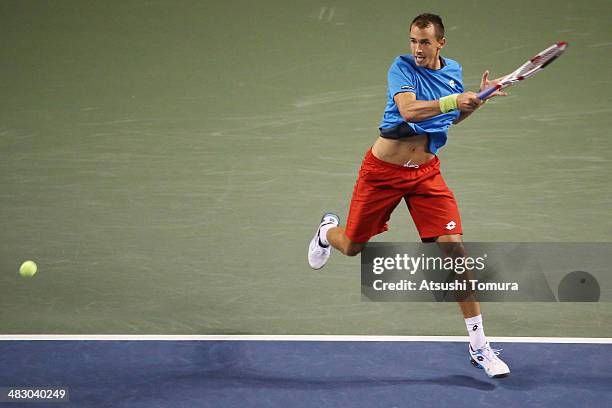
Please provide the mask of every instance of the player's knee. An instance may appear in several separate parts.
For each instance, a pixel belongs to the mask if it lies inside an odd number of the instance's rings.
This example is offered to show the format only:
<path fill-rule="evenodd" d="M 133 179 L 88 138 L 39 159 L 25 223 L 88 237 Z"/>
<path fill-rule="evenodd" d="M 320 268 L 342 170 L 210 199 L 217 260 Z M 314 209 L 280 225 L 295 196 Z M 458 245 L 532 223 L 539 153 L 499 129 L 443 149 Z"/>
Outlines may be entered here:
<path fill-rule="evenodd" d="M 344 250 L 344 254 L 348 256 L 356 256 L 363 250 L 364 244 L 351 243 L 346 246 Z"/>
<path fill-rule="evenodd" d="M 447 235 L 442 235 L 435 238 L 435 241 L 439 243 L 461 243 L 463 242 L 462 235 L 458 234 L 449 234 Z"/>
<path fill-rule="evenodd" d="M 457 235 L 446 235 L 437 237 L 436 242 L 446 257 L 463 257 L 467 256 L 467 255 L 462 239 L 461 235 L 455 234 Z"/>

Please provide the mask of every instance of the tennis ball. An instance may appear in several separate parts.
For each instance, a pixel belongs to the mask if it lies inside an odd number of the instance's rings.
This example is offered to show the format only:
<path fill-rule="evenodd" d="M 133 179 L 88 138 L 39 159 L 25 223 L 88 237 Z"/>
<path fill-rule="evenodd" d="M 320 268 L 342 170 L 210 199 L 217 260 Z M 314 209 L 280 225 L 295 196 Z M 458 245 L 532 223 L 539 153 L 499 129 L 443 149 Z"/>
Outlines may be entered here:
<path fill-rule="evenodd" d="M 22 277 L 32 277 L 37 271 L 37 267 L 36 263 L 30 260 L 23 262 L 19 269 L 19 272 Z"/>

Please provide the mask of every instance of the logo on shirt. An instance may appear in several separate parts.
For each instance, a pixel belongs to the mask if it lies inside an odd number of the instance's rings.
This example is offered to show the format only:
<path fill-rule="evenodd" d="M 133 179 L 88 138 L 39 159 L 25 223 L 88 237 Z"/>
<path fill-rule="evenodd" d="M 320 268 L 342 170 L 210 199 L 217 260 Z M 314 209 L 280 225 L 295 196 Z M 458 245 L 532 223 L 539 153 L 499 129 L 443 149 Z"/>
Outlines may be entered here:
<path fill-rule="evenodd" d="M 451 221 L 447 223 L 445 227 L 448 230 L 452 230 L 456 227 L 456 223 L 453 221 Z"/>
<path fill-rule="evenodd" d="M 456 86 L 456 85 L 455 81 L 451 79 L 449 82 L 449 85 L 453 88 L 457 87 Z"/>
<path fill-rule="evenodd" d="M 401 86 L 401 89 L 406 89 L 415 90 L 415 88 L 411 86 L 405 85 L 406 86 Z"/>

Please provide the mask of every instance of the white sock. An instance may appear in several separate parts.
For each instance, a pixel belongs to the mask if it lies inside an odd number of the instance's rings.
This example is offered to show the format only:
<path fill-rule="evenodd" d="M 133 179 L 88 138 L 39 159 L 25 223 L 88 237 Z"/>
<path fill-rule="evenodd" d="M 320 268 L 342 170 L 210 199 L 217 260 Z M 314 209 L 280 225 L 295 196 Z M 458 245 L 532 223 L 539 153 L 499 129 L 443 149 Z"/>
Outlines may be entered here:
<path fill-rule="evenodd" d="M 319 233 L 319 237 L 320 243 L 324 245 L 324 246 L 328 246 L 329 244 L 328 240 L 327 239 L 327 232 L 332 228 L 336 227 L 335 223 L 330 222 L 320 227 Z"/>
<path fill-rule="evenodd" d="M 476 316 L 468 318 L 466 318 L 465 321 L 469 336 L 470 344 L 474 350 L 484 347 L 486 343 L 486 339 L 483 326 L 481 314 Z"/>

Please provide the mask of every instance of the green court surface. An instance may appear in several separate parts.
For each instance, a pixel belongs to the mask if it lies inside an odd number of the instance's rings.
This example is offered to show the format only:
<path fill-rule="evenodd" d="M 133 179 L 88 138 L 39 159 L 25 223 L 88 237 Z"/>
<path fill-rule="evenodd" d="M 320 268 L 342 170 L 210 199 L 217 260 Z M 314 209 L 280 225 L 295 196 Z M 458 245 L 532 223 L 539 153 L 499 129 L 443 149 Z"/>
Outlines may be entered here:
<path fill-rule="evenodd" d="M 2 99 L 0 113 L 0 329 L 2 333 L 129 334 L 307 334 L 464 335 L 466 330 L 455 304 L 361 302 L 359 258 L 345 258 L 336 253 L 323 271 L 311 271 L 306 261 L 306 248 L 323 211 L 334 210 L 345 219 L 360 160 L 375 138 L 385 102 L 387 68 L 396 55 L 408 53 L 408 24 L 413 16 L 426 10 L 443 15 L 448 42 L 444 55 L 462 62 L 466 88 L 475 90 L 485 68 L 494 76 L 509 72 L 533 54 L 559 39 L 571 43 L 564 57 L 536 77 L 511 89 L 509 97 L 491 101 L 470 119 L 451 130 L 448 144 L 440 153 L 443 174 L 459 201 L 466 241 L 610 242 L 612 229 L 612 143 L 611 134 L 612 34 L 610 1 L 436 1 L 427 3 L 351 1 L 109 1 L 1 1 L 0 5 L 0 58 Z M 612 337 L 612 303 L 484 304 L 485 325 L 490 336 L 549 336 Z M 393 214 L 390 231 L 375 241 L 417 241 L 418 235 L 403 204 Z M 28 280 L 18 276 L 18 266 L 26 258 L 37 261 L 40 273 Z"/>

